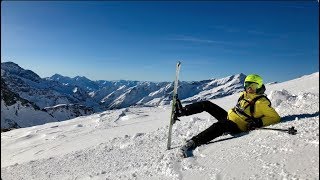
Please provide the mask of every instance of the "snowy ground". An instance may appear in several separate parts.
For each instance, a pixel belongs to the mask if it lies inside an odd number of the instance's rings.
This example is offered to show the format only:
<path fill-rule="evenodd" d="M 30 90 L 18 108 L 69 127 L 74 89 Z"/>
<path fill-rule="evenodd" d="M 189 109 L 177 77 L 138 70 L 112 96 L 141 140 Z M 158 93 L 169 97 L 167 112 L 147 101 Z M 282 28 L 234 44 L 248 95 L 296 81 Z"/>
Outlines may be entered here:
<path fill-rule="evenodd" d="M 278 84 L 267 85 L 267 94 L 272 101 L 273 105 L 282 117 L 282 122 L 270 127 L 277 128 L 287 128 L 293 126 L 298 130 L 298 135 L 292 135 L 282 132 L 266 130 L 255 130 L 237 137 L 226 135 L 214 140 L 209 144 L 201 146 L 194 151 L 194 157 L 183 159 L 177 157 L 178 148 L 185 141 L 211 125 L 216 120 L 207 113 L 202 113 L 182 118 L 174 125 L 172 149 L 167 152 L 166 147 L 170 110 L 170 106 L 141 108 L 129 108 L 104 112 L 85 117 L 79 117 L 68 121 L 52 123 L 1 133 L 1 176 L 2 180 L 19 179 L 171 179 L 300 179 L 319 179 L 319 72 L 308 76 Z M 238 94 L 211 101 L 227 109 L 235 105 Z"/>

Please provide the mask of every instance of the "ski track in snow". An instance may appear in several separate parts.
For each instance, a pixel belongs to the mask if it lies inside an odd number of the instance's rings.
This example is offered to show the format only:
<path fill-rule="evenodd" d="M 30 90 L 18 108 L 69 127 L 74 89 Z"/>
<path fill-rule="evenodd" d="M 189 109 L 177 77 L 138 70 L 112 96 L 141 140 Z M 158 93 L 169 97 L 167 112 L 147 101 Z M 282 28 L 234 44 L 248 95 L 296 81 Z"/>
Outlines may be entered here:
<path fill-rule="evenodd" d="M 254 179 L 319 179 L 319 93 L 300 91 L 296 94 L 286 90 L 273 90 L 268 93 L 273 105 L 282 117 L 282 122 L 271 126 L 273 128 L 287 128 L 293 126 L 299 131 L 295 136 L 283 132 L 267 130 L 255 130 L 248 133 L 243 133 L 238 136 L 225 135 L 215 139 L 208 144 L 198 147 L 194 152 L 194 157 L 184 159 L 178 156 L 179 147 L 188 139 L 205 129 L 217 120 L 205 113 L 184 117 L 173 126 L 172 150 L 166 151 L 170 106 L 154 108 L 128 108 L 104 112 L 86 117 L 80 117 L 72 120 L 10 131 L 1 134 L 1 176 L 3 180 L 18 179 L 162 179 Z M 238 95 L 234 95 L 212 101 L 217 103 L 224 102 L 236 102 Z"/>

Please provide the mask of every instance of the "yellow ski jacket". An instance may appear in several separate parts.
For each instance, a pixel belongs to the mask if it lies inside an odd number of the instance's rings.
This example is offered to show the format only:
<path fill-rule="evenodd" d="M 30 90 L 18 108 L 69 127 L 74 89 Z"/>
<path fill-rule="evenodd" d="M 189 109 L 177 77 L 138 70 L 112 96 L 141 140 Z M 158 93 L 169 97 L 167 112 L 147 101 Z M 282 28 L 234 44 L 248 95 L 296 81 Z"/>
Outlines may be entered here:
<path fill-rule="evenodd" d="M 263 126 L 266 126 L 277 123 L 280 121 L 280 117 L 278 113 L 276 112 L 274 108 L 272 108 L 270 103 L 269 100 L 264 97 L 260 98 L 255 102 L 254 107 L 254 113 L 251 115 L 249 102 L 250 103 L 255 97 L 262 95 L 254 94 L 249 94 L 244 91 L 240 94 L 240 98 L 243 94 L 243 98 L 238 102 L 238 107 L 242 108 L 243 112 L 248 115 L 251 116 L 253 115 L 254 118 L 259 118 L 263 121 Z M 241 131 L 247 131 L 247 124 L 248 122 L 246 121 L 247 117 L 236 110 L 238 108 L 233 108 L 228 111 L 228 119 L 236 123 Z"/>

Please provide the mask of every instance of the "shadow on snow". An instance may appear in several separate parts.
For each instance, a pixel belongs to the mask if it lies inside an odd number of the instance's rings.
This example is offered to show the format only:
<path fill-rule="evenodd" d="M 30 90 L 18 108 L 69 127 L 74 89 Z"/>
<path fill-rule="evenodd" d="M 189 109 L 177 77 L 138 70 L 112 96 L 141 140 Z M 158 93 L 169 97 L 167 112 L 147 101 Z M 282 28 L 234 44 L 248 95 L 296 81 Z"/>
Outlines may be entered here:
<path fill-rule="evenodd" d="M 295 120 L 295 118 L 303 119 L 304 118 L 308 118 L 315 117 L 319 116 L 319 112 L 316 112 L 312 114 L 301 114 L 293 115 L 289 115 L 282 117 L 280 123 L 281 121 L 281 123 Z"/>

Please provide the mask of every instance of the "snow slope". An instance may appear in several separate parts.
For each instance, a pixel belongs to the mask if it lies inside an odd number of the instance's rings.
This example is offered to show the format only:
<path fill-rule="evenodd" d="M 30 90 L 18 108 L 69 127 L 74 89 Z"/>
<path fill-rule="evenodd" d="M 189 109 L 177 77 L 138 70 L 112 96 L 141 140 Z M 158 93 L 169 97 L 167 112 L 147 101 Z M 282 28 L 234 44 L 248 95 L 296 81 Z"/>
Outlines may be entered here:
<path fill-rule="evenodd" d="M 319 179 L 319 72 L 289 81 L 277 84 L 268 84 L 266 92 L 276 109 L 282 117 L 282 122 L 271 126 L 275 128 L 287 128 L 293 126 L 298 130 L 298 134 L 292 135 L 282 132 L 267 130 L 257 130 L 235 136 L 226 135 L 213 140 L 207 145 L 200 146 L 194 152 L 194 157 L 183 159 L 177 157 L 178 147 L 187 140 L 217 121 L 205 112 L 182 118 L 174 125 L 172 149 L 166 150 L 167 135 L 170 112 L 170 106 L 130 108 L 111 110 L 62 122 L 55 122 L 27 128 L 23 128 L 1 133 L 1 178 L 5 180 L 16 179 L 171 179 L 287 179 Z M 234 107 L 239 94 L 235 94 L 211 101 L 226 109 Z"/>

